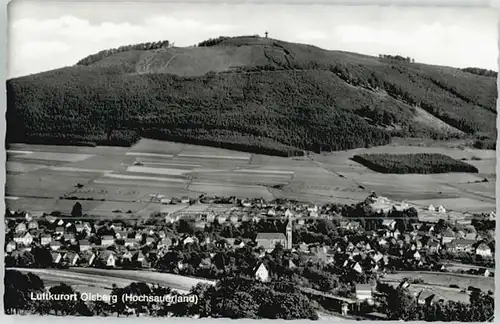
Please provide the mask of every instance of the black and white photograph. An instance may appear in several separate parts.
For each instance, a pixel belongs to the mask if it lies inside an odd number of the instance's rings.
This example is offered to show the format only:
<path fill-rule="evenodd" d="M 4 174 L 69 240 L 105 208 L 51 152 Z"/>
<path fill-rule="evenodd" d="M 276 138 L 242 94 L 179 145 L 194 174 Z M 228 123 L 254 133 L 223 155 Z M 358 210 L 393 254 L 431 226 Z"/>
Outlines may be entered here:
<path fill-rule="evenodd" d="M 88 1 L 53 1 L 13 0 L 8 6 L 8 53 L 6 89 L 6 155 L 4 269 L 4 314 L 15 316 L 130 318 L 249 319 L 352 321 L 389 321 L 494 322 L 495 270 L 498 12 L 492 9 L 449 7 L 348 6 L 321 4 L 291 4 Z"/>

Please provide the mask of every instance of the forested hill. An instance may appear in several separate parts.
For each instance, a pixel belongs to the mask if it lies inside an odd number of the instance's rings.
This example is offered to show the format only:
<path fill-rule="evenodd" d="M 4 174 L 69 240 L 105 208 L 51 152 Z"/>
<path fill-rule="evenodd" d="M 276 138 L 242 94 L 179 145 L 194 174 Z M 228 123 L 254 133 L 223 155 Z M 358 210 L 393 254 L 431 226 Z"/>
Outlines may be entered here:
<path fill-rule="evenodd" d="M 75 144 L 129 145 L 141 137 L 146 137 L 196 143 L 270 154 L 299 154 L 304 150 L 338 150 L 387 144 L 392 136 L 405 136 L 435 138 L 467 137 L 478 140 L 477 146 L 492 147 L 496 136 L 496 79 L 492 73 L 478 69 L 459 69 L 421 64 L 409 58 L 384 54 L 376 57 L 338 51 L 329 51 L 308 45 L 291 43 L 255 36 L 212 39 L 191 47 L 179 48 L 170 46 L 167 41 L 126 46 L 113 50 L 107 50 L 87 57 L 74 66 L 9 80 L 7 84 L 7 142 Z"/>

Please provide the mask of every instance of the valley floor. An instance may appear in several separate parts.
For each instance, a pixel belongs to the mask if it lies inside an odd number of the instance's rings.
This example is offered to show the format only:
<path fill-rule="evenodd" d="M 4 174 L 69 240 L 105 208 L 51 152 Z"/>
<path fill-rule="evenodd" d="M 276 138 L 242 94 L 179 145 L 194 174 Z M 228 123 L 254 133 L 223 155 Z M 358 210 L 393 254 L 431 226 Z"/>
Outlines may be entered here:
<path fill-rule="evenodd" d="M 460 213 L 490 212 L 495 209 L 495 151 L 453 147 L 444 144 L 419 146 L 414 143 L 399 143 L 367 149 L 357 149 L 299 158 L 284 158 L 245 153 L 208 147 L 143 139 L 131 148 L 109 147 L 75 147 L 14 144 L 9 148 L 7 162 L 6 203 L 8 208 L 38 212 L 58 211 L 69 214 L 76 199 L 82 203 L 84 213 L 97 216 L 121 217 L 148 216 L 153 213 L 182 206 L 160 204 L 161 198 L 184 197 L 197 197 L 202 194 L 248 198 L 261 197 L 266 199 L 285 198 L 316 203 L 333 202 L 347 204 L 356 203 L 366 198 L 372 191 L 395 200 L 404 200 L 423 210 L 430 204 L 444 206 L 447 210 Z M 379 174 L 351 160 L 353 155 L 363 153 L 423 153 L 441 153 L 456 159 L 463 159 L 480 169 L 478 174 L 459 173 L 426 175 L 405 174 L 401 175 Z"/>

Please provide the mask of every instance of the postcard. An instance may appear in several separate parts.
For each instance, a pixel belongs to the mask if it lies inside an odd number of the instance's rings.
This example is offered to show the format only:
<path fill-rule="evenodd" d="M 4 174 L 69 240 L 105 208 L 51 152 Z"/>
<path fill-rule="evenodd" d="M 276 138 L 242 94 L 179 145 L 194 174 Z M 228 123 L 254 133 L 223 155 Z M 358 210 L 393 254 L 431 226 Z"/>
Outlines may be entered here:
<path fill-rule="evenodd" d="M 4 311 L 8 315 L 126 317 L 172 317 L 226 319 L 381 320 L 486 322 L 493 320 L 495 280 L 497 64 L 498 50 L 497 12 L 488 9 L 320 5 L 61 1 L 55 2 L 18 0 L 9 5 L 9 50 L 6 123 L 5 249 Z"/>

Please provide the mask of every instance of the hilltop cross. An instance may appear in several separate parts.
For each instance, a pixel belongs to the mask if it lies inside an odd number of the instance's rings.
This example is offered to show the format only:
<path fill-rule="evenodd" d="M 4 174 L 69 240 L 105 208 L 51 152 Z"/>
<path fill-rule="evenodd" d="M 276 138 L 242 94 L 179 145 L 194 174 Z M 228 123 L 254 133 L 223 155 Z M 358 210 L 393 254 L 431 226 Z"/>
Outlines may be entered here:
<path fill-rule="evenodd" d="M 268 38 L 268 32 L 266 30 L 265 34 L 265 38 Z"/>

